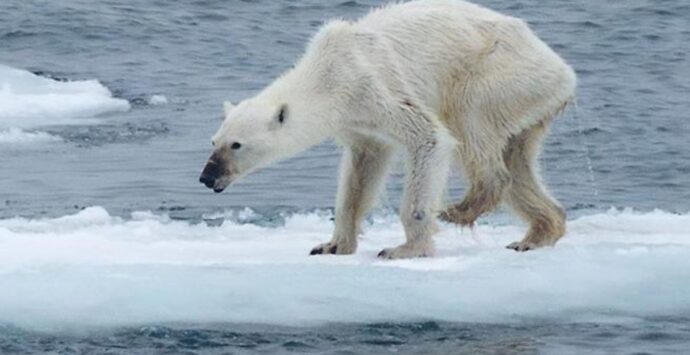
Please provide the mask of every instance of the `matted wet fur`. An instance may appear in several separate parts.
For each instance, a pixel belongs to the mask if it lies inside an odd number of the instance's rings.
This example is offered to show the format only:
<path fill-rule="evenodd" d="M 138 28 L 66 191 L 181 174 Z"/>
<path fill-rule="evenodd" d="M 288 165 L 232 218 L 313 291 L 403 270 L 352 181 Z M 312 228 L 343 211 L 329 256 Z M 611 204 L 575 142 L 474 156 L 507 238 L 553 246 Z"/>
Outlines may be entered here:
<path fill-rule="evenodd" d="M 522 251 L 553 244 L 563 235 L 566 226 L 563 211 L 541 184 L 535 158 L 549 122 L 574 96 L 576 74 L 563 60 L 533 33 L 525 22 L 467 2 L 447 0 L 420 0 L 381 7 L 356 22 L 332 21 L 322 27 L 309 44 L 305 54 L 295 66 L 254 97 L 235 105 L 225 104 L 226 118 L 213 139 L 215 153 L 209 167 L 199 180 L 218 193 L 243 175 L 277 160 L 296 154 L 329 138 L 334 138 L 344 148 L 336 206 L 335 229 L 331 240 L 312 249 L 311 254 L 350 254 L 356 252 L 360 221 L 375 202 L 385 179 L 393 152 L 400 149 L 407 156 L 405 190 L 399 212 L 405 232 L 405 243 L 379 252 L 381 258 L 405 258 L 431 256 L 434 252 L 432 235 L 438 231 L 437 216 L 462 225 L 471 225 L 480 215 L 491 211 L 505 199 L 530 226 L 525 238 L 509 247 Z M 442 212 L 441 202 L 450 164 L 454 160 L 460 161 L 471 184 L 463 201 Z"/>

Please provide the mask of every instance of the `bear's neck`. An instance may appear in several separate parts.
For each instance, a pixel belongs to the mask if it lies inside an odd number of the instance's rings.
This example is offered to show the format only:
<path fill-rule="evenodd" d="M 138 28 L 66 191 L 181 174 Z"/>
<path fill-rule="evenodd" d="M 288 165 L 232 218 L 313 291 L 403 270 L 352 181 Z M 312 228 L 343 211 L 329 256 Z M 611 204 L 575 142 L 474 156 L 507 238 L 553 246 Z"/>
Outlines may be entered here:
<path fill-rule="evenodd" d="M 277 105 L 286 105 L 287 109 L 286 121 L 301 128 L 290 132 L 300 139 L 299 145 L 304 145 L 305 149 L 333 137 L 337 132 L 337 127 L 340 120 L 340 111 L 337 98 L 332 95 L 319 83 L 319 79 L 313 77 L 314 73 L 306 73 L 297 66 L 282 76 L 260 94 L 264 99 Z"/>

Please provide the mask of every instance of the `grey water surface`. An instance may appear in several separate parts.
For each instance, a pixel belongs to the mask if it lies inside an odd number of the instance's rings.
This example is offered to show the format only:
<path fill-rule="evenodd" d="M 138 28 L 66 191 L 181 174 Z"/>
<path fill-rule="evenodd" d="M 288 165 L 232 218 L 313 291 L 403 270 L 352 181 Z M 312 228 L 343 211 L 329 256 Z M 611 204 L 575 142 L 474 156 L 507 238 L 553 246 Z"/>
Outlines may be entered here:
<path fill-rule="evenodd" d="M 281 213 L 333 208 L 339 151 L 330 141 L 296 157 L 250 175 L 221 195 L 212 194 L 196 181 L 210 150 L 210 138 L 219 124 L 224 100 L 238 101 L 251 96 L 298 60 L 309 37 L 328 19 L 339 17 L 352 20 L 383 1 L 306 0 L 256 1 L 70 0 L 1 0 L 0 5 L 0 63 L 58 79 L 98 79 L 118 97 L 129 100 L 132 110 L 104 117 L 100 124 L 39 127 L 62 138 L 66 144 L 43 146 L 0 146 L 0 218 L 58 216 L 73 213 L 87 206 L 104 206 L 110 213 L 127 217 L 131 211 L 149 210 L 192 221 L 200 221 L 206 213 L 249 207 L 269 219 Z M 552 191 L 572 215 L 585 214 L 615 206 L 686 213 L 690 210 L 690 2 L 683 0 L 576 1 L 560 0 L 483 0 L 479 3 L 527 20 L 536 32 L 575 68 L 579 79 L 577 106 L 555 121 L 541 157 L 544 176 Z M 66 335 L 37 333 L 9 327 L 0 328 L 0 353 L 239 353 L 262 352 L 370 353 L 391 351 L 422 353 L 678 353 L 690 350 L 688 319 L 652 319 L 640 325 L 584 324 L 482 325 L 425 323 L 346 325 L 298 329 L 250 325 L 158 325 Z M 396 170 L 389 184 L 385 205 L 395 209 L 401 192 L 401 169 Z M 170 100 L 166 105 L 149 105 L 149 96 L 163 94 Z M 456 178 L 451 195 L 459 199 L 464 188 Z"/>

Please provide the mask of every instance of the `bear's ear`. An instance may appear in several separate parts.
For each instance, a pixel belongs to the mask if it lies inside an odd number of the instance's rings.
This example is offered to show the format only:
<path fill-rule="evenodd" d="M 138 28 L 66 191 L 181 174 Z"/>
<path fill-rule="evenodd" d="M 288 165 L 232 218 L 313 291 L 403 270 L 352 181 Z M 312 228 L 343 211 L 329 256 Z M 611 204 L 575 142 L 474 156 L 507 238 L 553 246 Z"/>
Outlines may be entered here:
<path fill-rule="evenodd" d="M 235 106 L 232 102 L 228 101 L 225 101 L 223 105 L 225 115 L 228 115 L 235 107 Z"/>
<path fill-rule="evenodd" d="M 284 124 L 287 118 L 288 114 L 288 109 L 287 104 L 282 104 L 276 117 L 276 119 L 277 123 L 280 125 Z"/>

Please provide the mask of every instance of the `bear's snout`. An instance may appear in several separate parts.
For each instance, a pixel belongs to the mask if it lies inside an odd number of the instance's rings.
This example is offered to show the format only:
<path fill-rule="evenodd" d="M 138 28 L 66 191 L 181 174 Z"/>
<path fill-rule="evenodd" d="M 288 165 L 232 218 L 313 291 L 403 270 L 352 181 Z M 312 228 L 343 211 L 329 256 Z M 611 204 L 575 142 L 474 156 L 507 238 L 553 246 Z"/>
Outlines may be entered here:
<path fill-rule="evenodd" d="M 221 192 L 225 188 L 218 188 L 216 182 L 222 177 L 223 173 L 223 169 L 221 165 L 214 160 L 210 159 L 205 166 L 199 178 L 200 183 L 204 184 L 207 188 L 214 189 L 215 192 Z"/>
<path fill-rule="evenodd" d="M 216 179 L 207 175 L 202 174 L 199 179 L 200 183 L 204 184 L 207 188 L 213 188 Z"/>

